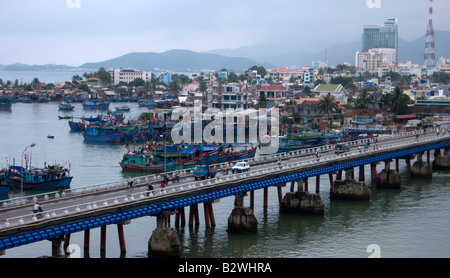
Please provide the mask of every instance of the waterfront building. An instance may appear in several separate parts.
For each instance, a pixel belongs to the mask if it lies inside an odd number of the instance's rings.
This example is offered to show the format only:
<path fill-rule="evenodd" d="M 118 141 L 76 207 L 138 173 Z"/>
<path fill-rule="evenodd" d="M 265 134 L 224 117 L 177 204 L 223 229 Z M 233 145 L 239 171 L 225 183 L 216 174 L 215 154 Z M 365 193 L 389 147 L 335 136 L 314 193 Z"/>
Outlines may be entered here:
<path fill-rule="evenodd" d="M 217 108 L 222 111 L 226 111 L 226 109 L 248 109 L 252 107 L 252 96 L 251 94 L 244 85 L 236 83 L 229 83 L 224 85 L 220 84 L 213 86 L 212 90 L 211 90 L 206 93 L 207 103 L 207 108 Z"/>
<path fill-rule="evenodd" d="M 363 30 L 362 41 L 362 45 L 361 52 L 367 52 L 371 49 L 380 48 L 391 48 L 396 50 L 396 56 L 398 57 L 398 18 L 390 18 L 385 21 L 383 25 L 365 25 Z"/>
<path fill-rule="evenodd" d="M 112 81 L 115 86 L 121 82 L 129 83 L 139 78 L 143 79 L 145 81 L 150 81 L 151 79 L 152 73 L 149 71 L 139 71 L 131 70 L 115 69 L 111 71 L 110 72 L 110 73 L 112 77 Z"/>
<path fill-rule="evenodd" d="M 256 97 L 258 100 L 262 94 L 266 97 L 267 107 L 268 108 L 269 108 L 282 104 L 284 105 L 288 100 L 287 95 L 288 95 L 288 91 L 284 86 L 280 85 L 267 85 L 269 86 L 264 86 L 259 89 L 256 93 Z"/>

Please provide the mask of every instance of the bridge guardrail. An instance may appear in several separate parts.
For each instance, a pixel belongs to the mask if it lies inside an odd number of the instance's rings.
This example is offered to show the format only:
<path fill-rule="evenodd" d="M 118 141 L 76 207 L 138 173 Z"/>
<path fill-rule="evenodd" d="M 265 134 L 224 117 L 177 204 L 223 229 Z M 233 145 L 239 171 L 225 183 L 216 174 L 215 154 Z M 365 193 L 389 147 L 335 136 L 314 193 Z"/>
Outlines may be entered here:
<path fill-rule="evenodd" d="M 375 145 L 368 149 L 356 150 L 334 156 L 319 158 L 321 159 L 313 158 L 300 162 L 284 163 L 279 167 L 271 167 L 243 173 L 216 177 L 212 179 L 201 181 L 194 181 L 187 185 L 173 185 L 169 187 L 155 189 L 151 191 L 140 191 L 127 194 L 121 197 L 114 197 L 92 202 L 50 210 L 42 213 L 44 217 L 38 218 L 36 214 L 28 214 L 21 216 L 4 219 L 0 221 L 0 230 L 11 227 L 18 226 L 39 221 L 43 219 L 48 219 L 81 212 L 98 208 L 100 206 L 106 207 L 112 205 L 122 204 L 141 199 L 158 197 L 163 195 L 175 193 L 183 191 L 184 192 L 207 186 L 212 186 L 223 181 L 227 181 L 238 180 L 247 177 L 255 177 L 269 173 L 281 169 L 286 169 L 311 165 L 320 162 L 330 161 L 342 157 L 349 157 L 376 152 L 377 150 L 396 149 L 403 146 L 410 145 L 410 143 L 400 143 L 385 145 Z M 290 159 L 298 156 L 297 151 L 293 151 L 295 152 L 279 154 L 271 156 L 272 160 L 275 161 L 284 154 L 284 159 Z M 443 137 L 449 137 L 450 135 L 448 134 L 415 140 L 417 143 L 430 142 Z M 261 157 L 260 159 L 267 162 L 266 157 Z M 125 180 L 122 187 L 127 187 Z M 115 186 L 121 186 L 117 181 Z M 101 190 L 95 189 L 93 185 L 92 190 Z M 150 175 L 156 177 L 159 175 Z"/>

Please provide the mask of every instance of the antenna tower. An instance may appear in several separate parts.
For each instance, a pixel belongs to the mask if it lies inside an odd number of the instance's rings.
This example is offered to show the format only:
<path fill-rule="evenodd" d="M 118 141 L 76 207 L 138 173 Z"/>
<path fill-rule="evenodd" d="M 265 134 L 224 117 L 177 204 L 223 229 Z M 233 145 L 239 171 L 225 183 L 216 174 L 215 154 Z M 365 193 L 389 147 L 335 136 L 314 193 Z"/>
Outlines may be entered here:
<path fill-rule="evenodd" d="M 427 28 L 426 39 L 425 48 L 424 63 L 424 67 L 427 69 L 431 69 L 435 68 L 436 64 L 435 53 L 435 34 L 433 24 L 433 0 L 429 0 L 430 7 L 429 8 L 429 20 Z"/>

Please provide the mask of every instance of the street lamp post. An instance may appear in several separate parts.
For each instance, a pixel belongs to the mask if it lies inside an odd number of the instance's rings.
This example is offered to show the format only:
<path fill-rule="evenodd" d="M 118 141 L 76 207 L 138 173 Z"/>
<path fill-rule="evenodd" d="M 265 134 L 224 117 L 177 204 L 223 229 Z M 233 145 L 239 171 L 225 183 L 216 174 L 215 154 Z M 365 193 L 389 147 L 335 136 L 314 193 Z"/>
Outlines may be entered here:
<path fill-rule="evenodd" d="M 23 158 L 25 153 L 28 148 L 31 148 L 35 146 L 37 144 L 33 143 L 31 145 L 25 148 L 22 154 L 21 161 L 22 172 L 21 177 L 21 195 L 23 195 L 23 174 L 24 176 L 23 169 L 24 169 L 23 166 Z"/>

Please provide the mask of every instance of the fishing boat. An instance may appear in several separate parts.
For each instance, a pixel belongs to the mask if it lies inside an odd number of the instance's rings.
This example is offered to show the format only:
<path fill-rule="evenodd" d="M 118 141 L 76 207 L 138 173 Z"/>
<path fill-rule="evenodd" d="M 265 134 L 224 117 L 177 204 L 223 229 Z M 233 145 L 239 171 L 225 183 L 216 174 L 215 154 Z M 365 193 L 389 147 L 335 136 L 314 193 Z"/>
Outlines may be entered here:
<path fill-rule="evenodd" d="M 128 106 L 123 106 L 119 107 L 115 107 L 116 111 L 120 111 L 127 112 L 131 110 L 132 109 Z"/>
<path fill-rule="evenodd" d="M 97 142 L 110 143 L 120 143 L 121 139 L 122 133 L 117 127 L 110 127 L 112 128 L 107 127 L 93 126 L 88 126 L 84 132 L 82 132 L 85 141 Z"/>
<path fill-rule="evenodd" d="M 180 147 L 167 147 L 153 155 L 151 152 L 129 152 L 124 155 L 122 161 L 119 163 L 123 171 L 153 173 L 172 172 L 170 171 L 192 169 L 197 165 L 214 164 L 225 162 L 231 162 L 237 160 L 243 160 L 253 158 L 256 153 L 256 147 L 247 150 L 237 151 L 237 152 L 226 150 L 220 147 L 196 147 L 192 148 Z M 173 152 L 173 148 L 177 150 Z"/>
<path fill-rule="evenodd" d="M 73 117 L 69 116 L 59 116 L 57 117 L 61 120 L 66 119 L 70 119 Z"/>
<path fill-rule="evenodd" d="M 80 132 L 85 131 L 85 124 L 81 122 L 69 121 L 68 122 L 69 126 L 72 132 Z"/>
<path fill-rule="evenodd" d="M 50 99 L 46 97 L 39 97 L 37 101 L 39 103 L 49 103 L 50 101 Z"/>
<path fill-rule="evenodd" d="M 46 166 L 43 168 L 24 168 L 20 166 L 10 166 L 6 180 L 6 183 L 10 186 L 16 189 L 33 190 L 56 190 L 69 188 L 73 178 L 70 174 L 70 169 L 57 165 L 53 166 Z"/>
<path fill-rule="evenodd" d="M 103 101 L 99 101 L 95 100 L 97 101 L 87 101 L 82 104 L 84 109 L 109 109 L 110 103 L 108 102 Z"/>
<path fill-rule="evenodd" d="M 33 102 L 32 99 L 31 99 L 28 97 L 22 97 L 17 100 L 18 102 L 27 103 L 31 103 Z"/>
<path fill-rule="evenodd" d="M 12 99 L 8 97 L 0 97 L 0 110 L 11 110 L 12 106 Z"/>
<path fill-rule="evenodd" d="M 71 104 L 72 103 L 66 102 L 60 102 L 62 103 L 58 104 L 59 110 L 70 111 L 71 111 L 76 107 Z"/>
<path fill-rule="evenodd" d="M 154 107 L 156 106 L 155 102 L 154 102 L 147 100 L 141 100 L 139 101 L 138 102 L 138 106 L 141 107 Z"/>
<path fill-rule="evenodd" d="M 5 171 L 1 171 L 0 174 L 0 195 L 8 195 L 10 190 L 10 185 L 9 187 L 6 183 L 6 173 Z"/>
<path fill-rule="evenodd" d="M 72 132 L 81 132 L 86 131 L 86 127 L 88 124 L 89 123 L 91 125 L 96 123 L 100 124 L 100 122 L 102 119 L 103 118 L 99 115 L 96 117 L 88 117 L 90 118 L 82 117 L 71 117 L 74 118 L 80 119 L 82 120 L 78 122 L 74 121 L 68 121 L 69 126 Z"/>

